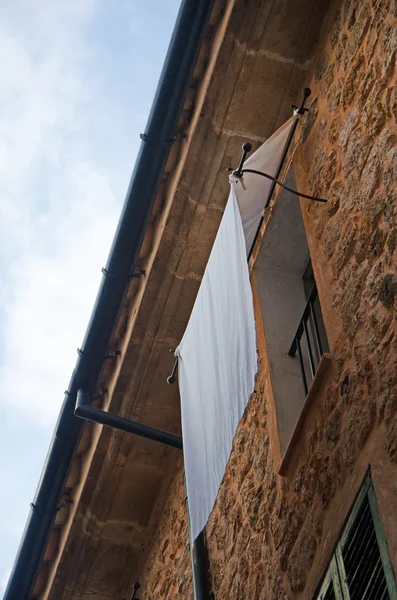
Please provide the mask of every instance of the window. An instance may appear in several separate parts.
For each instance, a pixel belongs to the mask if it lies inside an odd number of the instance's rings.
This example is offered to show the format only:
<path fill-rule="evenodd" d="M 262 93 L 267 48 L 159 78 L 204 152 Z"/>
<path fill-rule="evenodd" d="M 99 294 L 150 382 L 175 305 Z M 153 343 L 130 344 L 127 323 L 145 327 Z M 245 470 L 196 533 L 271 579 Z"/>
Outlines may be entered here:
<path fill-rule="evenodd" d="M 397 600 L 397 590 L 396 585 L 378 509 L 375 493 L 370 478 L 368 477 L 337 546 L 328 571 L 318 594 L 315 600 Z"/>
<path fill-rule="evenodd" d="M 303 286 L 305 294 L 306 304 L 300 321 L 289 351 L 289 355 L 293 357 L 298 354 L 302 379 L 303 389 L 306 396 L 313 380 L 322 356 L 324 352 L 329 351 L 329 347 L 319 301 L 311 260 L 309 258 L 303 274 Z"/>
<path fill-rule="evenodd" d="M 296 425 L 322 354 L 329 349 L 319 301 L 298 197 L 282 189 L 272 210 L 272 215 L 263 237 L 262 244 L 254 269 L 260 304 L 276 412 L 281 451 L 283 456 Z M 292 166 L 286 177 L 286 184 L 292 188 L 297 189 Z"/>

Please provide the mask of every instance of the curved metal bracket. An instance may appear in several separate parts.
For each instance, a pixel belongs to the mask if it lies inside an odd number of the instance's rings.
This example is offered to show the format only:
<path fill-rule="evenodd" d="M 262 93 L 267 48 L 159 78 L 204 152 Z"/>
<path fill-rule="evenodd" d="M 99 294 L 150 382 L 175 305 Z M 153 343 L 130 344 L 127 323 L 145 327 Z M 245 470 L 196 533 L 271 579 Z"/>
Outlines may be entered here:
<path fill-rule="evenodd" d="M 264 177 L 274 182 L 291 193 L 292 193 L 303 198 L 319 202 L 327 202 L 327 199 L 311 196 L 298 191 L 291 188 L 276 178 L 266 173 L 257 170 L 251 169 L 242 169 L 240 178 L 245 173 L 250 173 L 259 175 Z M 235 172 L 232 173 L 235 174 Z"/>
<path fill-rule="evenodd" d="M 261 171 L 250 169 L 243 169 L 243 166 L 246 159 L 247 155 L 251 150 L 252 146 L 249 142 L 245 142 L 242 146 L 242 155 L 237 169 L 228 168 L 227 171 L 232 172 L 233 175 L 238 178 L 242 178 L 244 173 L 250 173 L 262 176 L 272 181 L 274 185 L 279 185 L 288 191 L 296 195 L 313 201 L 326 203 L 327 200 L 302 193 L 287 186 L 277 178 L 281 169 L 278 170 L 275 177 Z M 312 94 L 310 88 L 304 88 L 303 93 L 303 97 L 299 108 L 295 105 L 290 105 L 295 115 L 302 115 L 310 109 L 305 108 L 306 99 Z M 286 149 L 288 150 L 289 143 L 286 143 Z M 281 162 L 283 163 L 285 157 L 284 155 Z"/>

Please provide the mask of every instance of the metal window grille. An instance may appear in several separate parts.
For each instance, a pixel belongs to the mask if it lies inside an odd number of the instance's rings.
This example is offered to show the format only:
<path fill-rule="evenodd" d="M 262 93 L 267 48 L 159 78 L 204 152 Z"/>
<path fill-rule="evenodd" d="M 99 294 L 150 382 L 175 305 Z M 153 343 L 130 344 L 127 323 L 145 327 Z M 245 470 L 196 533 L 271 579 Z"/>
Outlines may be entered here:
<path fill-rule="evenodd" d="M 298 354 L 303 387 L 305 395 L 307 395 L 311 382 L 314 377 L 324 351 L 328 351 L 328 342 L 326 337 L 316 285 L 314 284 L 310 293 L 295 335 L 288 353 L 291 356 Z"/>
<path fill-rule="evenodd" d="M 381 522 L 375 494 L 370 478 L 366 481 L 335 551 L 331 561 L 330 566 L 316 599 L 321 600 L 397 600 L 397 588 L 388 552 L 387 545 Z"/>

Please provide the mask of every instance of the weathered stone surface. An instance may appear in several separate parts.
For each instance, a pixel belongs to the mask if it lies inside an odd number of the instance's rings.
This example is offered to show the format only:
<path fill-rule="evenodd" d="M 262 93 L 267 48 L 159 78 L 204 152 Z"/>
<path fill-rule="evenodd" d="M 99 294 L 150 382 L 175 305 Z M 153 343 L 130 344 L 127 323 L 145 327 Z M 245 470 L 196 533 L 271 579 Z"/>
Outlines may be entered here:
<path fill-rule="evenodd" d="M 336 486 L 335 467 L 332 461 L 329 460 L 329 457 L 325 457 L 320 471 L 319 476 L 317 487 L 317 492 L 321 500 L 323 508 L 326 509 L 331 502 L 334 496 L 336 490 Z"/>
<path fill-rule="evenodd" d="M 336 112 L 339 106 L 341 93 L 343 84 L 343 81 L 340 77 L 331 87 L 327 96 L 327 104 L 330 115 Z"/>
<path fill-rule="evenodd" d="M 397 411 L 397 383 L 396 377 L 390 388 L 386 391 L 384 405 L 384 417 L 386 424 L 391 423 Z M 395 364 L 394 367 L 397 367 Z"/>
<path fill-rule="evenodd" d="M 397 420 L 396 416 L 390 425 L 385 442 L 385 446 L 388 454 L 392 462 L 397 463 Z"/>
<path fill-rule="evenodd" d="M 371 306 L 375 306 L 376 302 L 378 301 L 380 289 L 383 279 L 384 264 L 382 260 L 380 260 L 372 267 L 368 275 L 363 292 L 363 299 Z"/>
<path fill-rule="evenodd" d="M 344 150 L 346 147 L 350 137 L 352 131 L 354 127 L 357 123 L 359 118 L 359 112 L 357 106 L 354 106 L 348 113 L 343 122 L 339 135 L 339 146 L 340 150 Z"/>
<path fill-rule="evenodd" d="M 261 535 L 257 535 L 252 537 L 249 543 L 248 548 L 248 554 L 249 560 L 251 565 L 255 565 L 261 561 L 262 555 L 262 547 L 263 541 Z"/>
<path fill-rule="evenodd" d="M 341 423 L 341 410 L 336 409 L 329 418 L 326 424 L 324 437 L 328 448 L 331 449 L 335 447 L 338 442 L 340 437 Z"/>
<path fill-rule="evenodd" d="M 339 11 L 336 16 L 330 35 L 330 40 L 331 46 L 334 50 L 337 45 L 339 41 L 339 37 L 341 32 L 342 23 L 342 19 L 341 12 Z"/>
<path fill-rule="evenodd" d="M 379 258 L 383 251 L 384 246 L 386 239 L 386 232 L 378 228 L 371 237 L 369 245 L 369 254 L 374 258 Z"/>
<path fill-rule="evenodd" d="M 277 553 L 278 551 L 280 568 L 284 571 L 288 568 L 288 558 L 297 538 L 303 523 L 304 517 L 302 509 L 299 505 L 292 505 L 288 507 L 280 505 L 279 509 L 272 517 L 270 525 Z"/>
<path fill-rule="evenodd" d="M 376 136 L 380 133 L 386 122 L 387 118 L 387 111 L 385 102 L 386 98 L 385 93 L 385 83 L 382 81 L 376 81 L 373 86 L 364 106 L 361 121 L 369 136 Z"/>
<path fill-rule="evenodd" d="M 334 79 L 335 69 L 335 65 L 333 64 L 329 64 L 331 65 L 328 65 L 322 77 L 320 87 L 321 93 L 327 93 Z"/>
<path fill-rule="evenodd" d="M 324 250 L 328 258 L 331 257 L 335 250 L 336 246 L 341 234 L 341 230 L 340 221 L 337 217 L 333 219 L 329 220 L 325 228 L 324 237 Z"/>
<path fill-rule="evenodd" d="M 360 277 L 361 274 L 356 270 L 357 278 L 353 281 L 351 287 L 350 285 L 346 287 L 345 292 L 344 301 L 341 307 L 341 311 L 342 323 L 344 331 L 348 332 L 353 324 L 353 319 L 357 314 L 361 300 L 361 292 L 362 294 L 364 276 Z"/>
<path fill-rule="evenodd" d="M 321 538 L 322 534 L 325 515 L 320 499 L 316 497 L 313 502 L 311 506 L 310 520 L 313 526 L 313 528 L 318 538 Z"/>
<path fill-rule="evenodd" d="M 354 97 L 358 90 L 359 86 L 365 75 L 365 67 L 366 67 L 364 54 L 362 51 L 355 59 L 344 81 L 342 90 L 341 103 L 344 110 L 349 107 Z"/>
<path fill-rule="evenodd" d="M 324 50 L 318 57 L 315 64 L 314 72 L 315 78 L 317 81 L 321 79 L 324 75 L 324 73 L 326 70 L 329 64 L 329 58 L 326 52 Z"/>
<path fill-rule="evenodd" d="M 336 214 L 340 207 L 341 194 L 343 189 L 342 183 L 339 181 L 334 181 L 327 199 L 328 200 L 327 205 L 327 211 L 329 218 Z"/>
<path fill-rule="evenodd" d="M 288 582 L 292 592 L 296 593 L 304 591 L 306 580 L 306 574 L 304 570 L 300 566 L 297 561 L 297 557 L 291 557 L 290 564 L 288 569 L 287 576 Z"/>
<path fill-rule="evenodd" d="M 331 123 L 328 132 L 328 139 L 331 144 L 334 144 L 336 140 L 337 140 L 340 133 L 340 124 L 339 120 L 336 117 Z"/>
<path fill-rule="evenodd" d="M 369 328 L 368 332 L 372 337 L 372 341 L 368 340 L 371 344 L 374 343 L 373 349 L 379 344 L 385 335 L 390 325 L 392 318 L 391 314 L 384 311 L 380 309 L 375 308 L 370 315 L 369 320 Z"/>
<path fill-rule="evenodd" d="M 257 598 L 260 600 L 265 600 L 265 584 L 266 580 L 265 575 L 265 568 L 263 564 L 259 564 L 256 568 L 252 573 L 250 579 L 250 594 L 252 598 Z"/>
<path fill-rule="evenodd" d="M 346 151 L 345 160 L 343 165 L 344 175 L 346 177 L 353 171 L 358 175 L 360 175 L 365 166 L 372 147 L 373 139 L 371 135 L 367 133 L 366 129 L 362 127 L 352 130 L 349 137 Z M 375 160 L 376 155 L 374 155 L 372 162 Z"/>
<path fill-rule="evenodd" d="M 342 458 L 344 463 L 347 467 L 351 469 L 357 457 L 358 451 L 356 428 L 355 416 L 348 412 L 347 419 L 345 415 L 345 421 L 343 431 L 344 443 L 342 449 Z"/>
<path fill-rule="evenodd" d="M 394 273 L 392 274 L 387 274 L 382 281 L 379 292 L 379 299 L 385 307 L 389 309 L 393 306 L 397 293 L 397 277 Z"/>
<path fill-rule="evenodd" d="M 344 55 L 344 69 L 347 70 L 355 54 L 363 41 L 365 34 L 369 26 L 371 16 L 369 7 L 365 2 L 361 9 L 361 11 L 356 21 L 352 27 Z"/>
<path fill-rule="evenodd" d="M 308 571 L 311 567 L 317 550 L 317 541 L 315 536 L 309 529 L 303 531 L 299 543 L 299 554 L 303 565 Z"/>

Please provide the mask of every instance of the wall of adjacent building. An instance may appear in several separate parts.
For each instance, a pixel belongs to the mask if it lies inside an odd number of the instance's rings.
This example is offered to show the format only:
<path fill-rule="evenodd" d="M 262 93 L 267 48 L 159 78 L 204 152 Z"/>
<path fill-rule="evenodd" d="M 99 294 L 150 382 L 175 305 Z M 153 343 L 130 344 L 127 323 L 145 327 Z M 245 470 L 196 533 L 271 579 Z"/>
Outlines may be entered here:
<path fill-rule="evenodd" d="M 254 393 L 238 429 L 227 471 L 206 530 L 213 591 L 216 599 L 311 599 L 321 581 L 347 516 L 369 468 L 373 480 L 393 567 L 397 571 L 397 405 L 397 90 L 396 82 L 397 6 L 395 0 L 346 0 L 328 23 L 318 46 L 312 75 L 306 83 L 312 88 L 312 104 L 293 163 L 298 189 L 330 199 L 326 205 L 303 201 L 301 206 L 332 356 L 310 401 L 286 457 L 281 456 L 274 403 L 267 362 L 266 343 L 254 277 L 253 286 L 258 332 L 259 369 Z M 182 467 L 170 489 L 169 497 L 147 565 L 142 575 L 143 597 L 151 600 L 192 598 L 192 587 Z"/>

